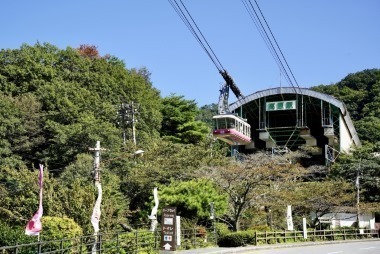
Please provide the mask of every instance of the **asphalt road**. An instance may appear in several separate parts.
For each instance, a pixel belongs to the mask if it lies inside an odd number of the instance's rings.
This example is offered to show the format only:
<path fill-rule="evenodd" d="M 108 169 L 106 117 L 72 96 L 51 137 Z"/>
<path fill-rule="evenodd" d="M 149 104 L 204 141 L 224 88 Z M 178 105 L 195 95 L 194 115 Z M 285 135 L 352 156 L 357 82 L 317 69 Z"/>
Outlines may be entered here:
<path fill-rule="evenodd" d="M 323 244 L 304 246 L 289 246 L 285 248 L 279 248 L 255 250 L 249 250 L 239 253 L 246 254 L 376 254 L 380 254 L 380 240 L 378 241 L 354 242 L 349 242 L 329 244 Z"/>

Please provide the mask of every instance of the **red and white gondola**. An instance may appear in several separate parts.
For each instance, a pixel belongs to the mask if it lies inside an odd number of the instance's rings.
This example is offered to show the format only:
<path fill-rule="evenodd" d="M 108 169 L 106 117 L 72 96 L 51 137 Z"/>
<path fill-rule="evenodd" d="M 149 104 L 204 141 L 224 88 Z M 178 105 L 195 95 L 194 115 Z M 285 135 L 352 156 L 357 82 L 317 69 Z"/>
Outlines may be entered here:
<path fill-rule="evenodd" d="M 250 125 L 246 121 L 246 120 L 235 115 L 231 114 L 224 114 L 220 115 L 213 116 L 213 121 L 214 125 L 213 136 L 231 145 L 245 145 L 251 143 L 251 129 Z"/>

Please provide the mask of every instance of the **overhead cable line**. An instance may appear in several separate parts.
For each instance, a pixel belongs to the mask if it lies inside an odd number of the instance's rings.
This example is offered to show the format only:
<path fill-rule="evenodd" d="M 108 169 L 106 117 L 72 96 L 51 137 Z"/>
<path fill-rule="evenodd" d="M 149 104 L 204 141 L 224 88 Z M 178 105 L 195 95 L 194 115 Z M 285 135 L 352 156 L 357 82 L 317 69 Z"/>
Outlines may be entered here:
<path fill-rule="evenodd" d="M 191 15 L 182 1 L 183 0 L 179 0 L 181 7 L 178 3 L 177 0 L 168 0 L 177 13 L 201 46 L 212 61 L 220 73 L 221 72 L 225 70 L 206 39 L 202 33 L 194 20 Z"/>
<path fill-rule="evenodd" d="M 185 24 L 201 46 L 214 64 L 230 89 L 231 89 L 237 98 L 240 99 L 244 97 L 240 90 L 235 83 L 232 78 L 224 68 L 214 52 L 206 39 L 182 1 L 182 0 L 176 1 L 178 0 L 168 0 L 169 2 Z"/>
<path fill-rule="evenodd" d="M 272 32 L 256 0 L 255 0 L 256 8 L 252 4 L 251 0 L 242 0 L 242 4 L 243 3 L 251 18 L 268 48 L 270 52 L 274 58 L 281 71 L 284 75 L 287 81 L 296 91 L 296 86 L 301 94 L 302 93 L 300 87 L 289 66 L 287 61 Z M 265 26 L 262 24 L 265 23 Z"/>

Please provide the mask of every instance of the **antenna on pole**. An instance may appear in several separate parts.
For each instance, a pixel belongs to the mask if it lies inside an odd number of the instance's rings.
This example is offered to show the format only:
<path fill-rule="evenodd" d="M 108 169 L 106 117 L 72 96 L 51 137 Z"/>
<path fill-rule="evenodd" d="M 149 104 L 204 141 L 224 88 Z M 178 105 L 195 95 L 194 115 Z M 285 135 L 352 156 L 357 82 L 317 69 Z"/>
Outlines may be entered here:
<path fill-rule="evenodd" d="M 135 123 L 138 121 L 135 116 L 139 114 L 139 104 L 132 101 L 131 103 L 121 103 L 120 108 L 119 106 L 118 114 L 121 119 L 121 125 L 123 129 L 123 144 L 125 147 L 126 141 L 126 126 L 129 124 L 133 125 L 132 126 L 132 137 L 134 145 L 136 146 L 137 142 L 136 141 L 136 132 Z"/>

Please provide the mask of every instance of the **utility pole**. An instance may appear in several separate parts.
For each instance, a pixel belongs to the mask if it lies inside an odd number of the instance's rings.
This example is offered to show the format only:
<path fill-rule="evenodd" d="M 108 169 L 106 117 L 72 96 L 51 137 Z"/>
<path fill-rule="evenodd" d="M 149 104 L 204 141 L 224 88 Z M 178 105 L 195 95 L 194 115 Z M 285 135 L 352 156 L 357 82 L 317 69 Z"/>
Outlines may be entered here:
<path fill-rule="evenodd" d="M 126 141 L 126 116 L 127 114 L 126 105 L 125 103 L 121 103 L 120 108 L 119 106 L 118 114 L 121 119 L 121 126 L 123 130 L 123 144 L 125 147 Z"/>
<path fill-rule="evenodd" d="M 102 150 L 100 147 L 100 141 L 97 141 L 96 143 L 96 147 L 94 148 L 89 148 L 89 150 L 94 151 L 95 151 L 94 160 L 93 173 L 94 171 L 94 181 L 95 187 L 99 182 L 100 184 L 100 151 Z"/>
<path fill-rule="evenodd" d="M 133 142 L 136 147 L 136 135 L 135 122 L 137 122 L 136 115 L 137 114 L 139 114 L 138 110 L 139 106 L 139 104 L 135 103 L 132 100 L 131 104 L 127 104 L 128 106 L 128 112 L 127 116 L 129 119 L 128 123 L 132 124 L 132 132 Z"/>
<path fill-rule="evenodd" d="M 100 209 L 102 198 L 102 191 L 101 182 L 100 171 L 101 173 L 100 164 L 100 151 L 102 150 L 106 150 L 100 147 L 100 141 L 96 141 L 96 147 L 94 148 L 90 148 L 88 149 L 95 152 L 94 161 L 93 172 L 93 176 L 94 184 L 97 189 L 98 193 L 98 196 L 96 200 L 91 218 L 91 222 L 94 228 L 94 237 L 95 239 L 94 244 L 92 249 L 92 253 L 97 253 L 100 248 L 99 233 L 99 224 L 101 213 L 101 209 Z"/>
<path fill-rule="evenodd" d="M 357 191 L 357 200 L 356 204 L 357 208 L 357 226 L 359 229 L 359 225 L 360 219 L 359 221 L 360 207 L 360 177 L 361 161 L 360 159 L 359 164 L 357 170 L 357 174 L 355 184 Z"/>
<path fill-rule="evenodd" d="M 134 145 L 136 145 L 136 134 L 135 123 L 137 122 L 136 115 L 140 113 L 138 112 L 139 104 L 135 103 L 134 103 L 133 101 L 130 103 L 122 103 L 118 112 L 119 116 L 121 117 L 121 121 L 123 130 L 123 143 L 125 146 L 126 142 L 126 125 L 131 123 L 132 127 L 132 136 Z"/>

